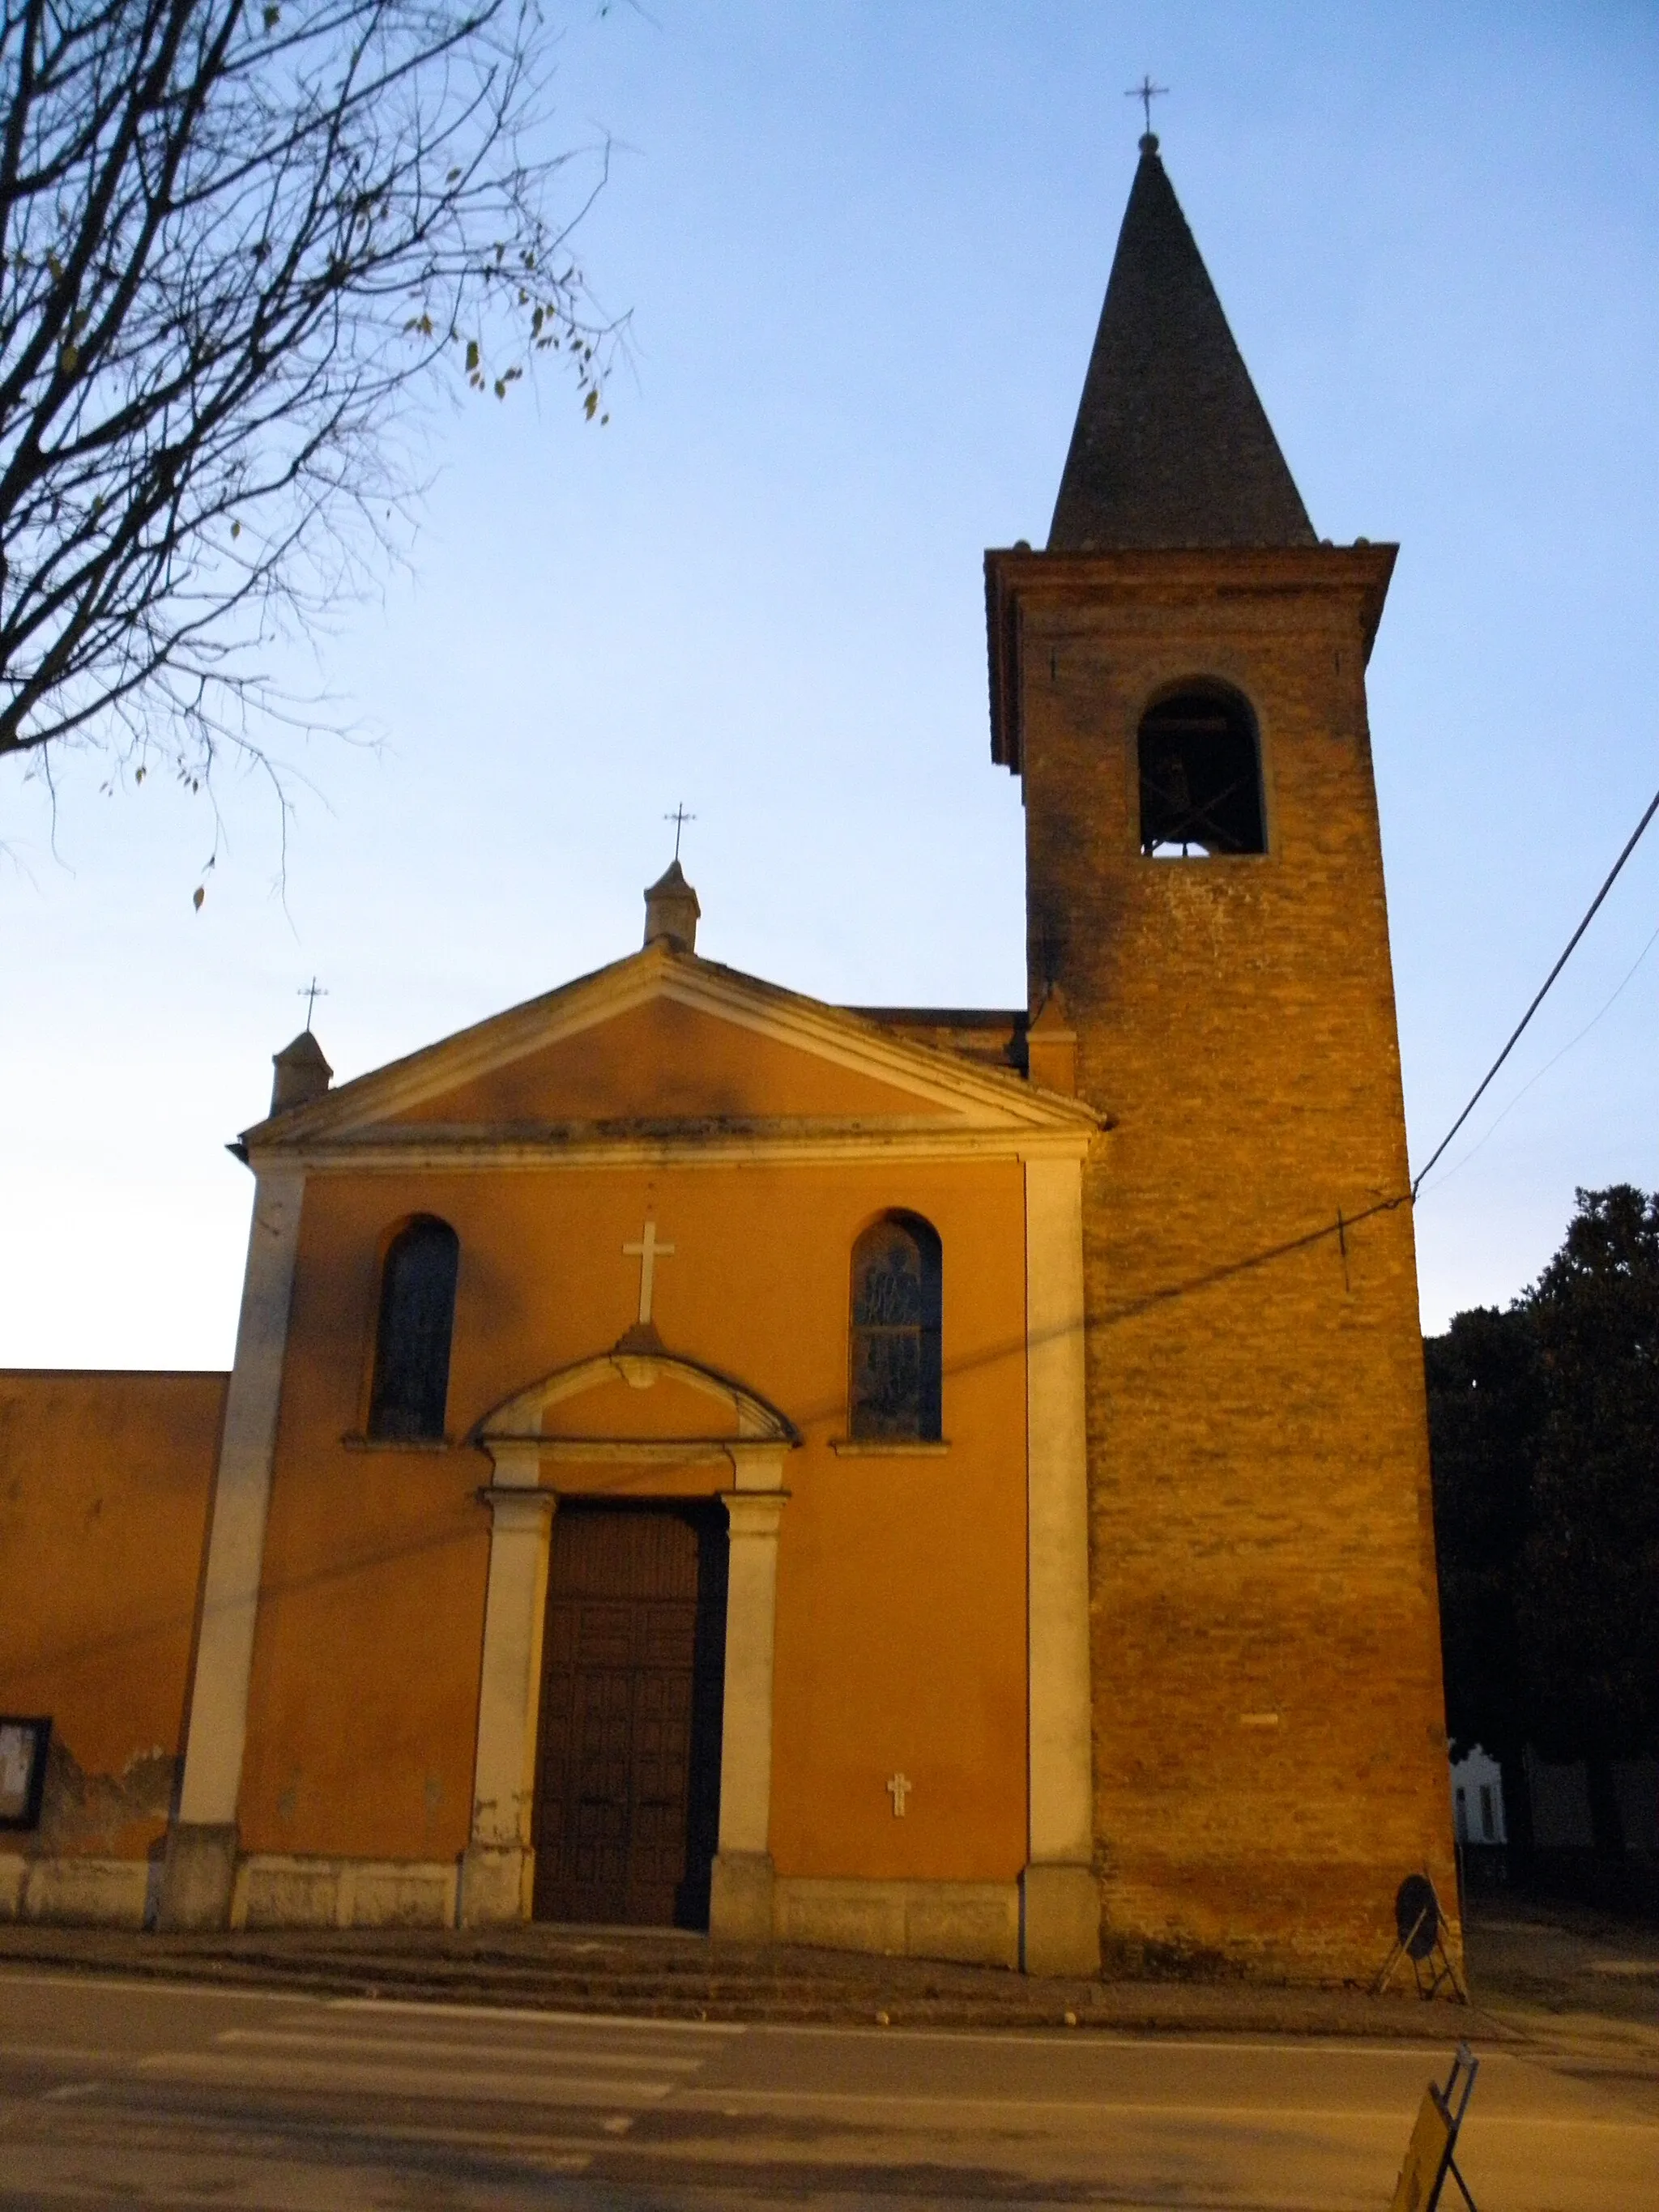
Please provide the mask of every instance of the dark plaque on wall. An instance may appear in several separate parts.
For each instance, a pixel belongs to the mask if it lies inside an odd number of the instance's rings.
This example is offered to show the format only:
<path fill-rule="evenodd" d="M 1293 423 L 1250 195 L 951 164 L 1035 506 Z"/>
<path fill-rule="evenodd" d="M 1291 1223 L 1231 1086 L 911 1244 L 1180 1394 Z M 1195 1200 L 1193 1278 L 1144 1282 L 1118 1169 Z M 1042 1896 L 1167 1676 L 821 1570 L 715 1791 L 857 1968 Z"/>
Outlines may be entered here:
<path fill-rule="evenodd" d="M 51 1719 L 0 1715 L 0 1830 L 29 1830 L 39 1826 L 45 1786 L 51 1729 Z"/>

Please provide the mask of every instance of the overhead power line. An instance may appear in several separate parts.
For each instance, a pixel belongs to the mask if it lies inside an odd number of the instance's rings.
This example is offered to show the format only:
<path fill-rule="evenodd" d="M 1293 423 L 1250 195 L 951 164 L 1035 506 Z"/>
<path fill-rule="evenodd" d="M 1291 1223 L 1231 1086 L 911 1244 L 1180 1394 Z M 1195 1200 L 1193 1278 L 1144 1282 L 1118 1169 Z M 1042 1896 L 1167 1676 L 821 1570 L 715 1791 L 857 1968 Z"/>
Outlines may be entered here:
<path fill-rule="evenodd" d="M 1425 1177 L 1444 1153 L 1506 1060 L 1584 934 L 1589 924 L 1659 808 L 1659 791 L 1654 796 L 1559 958 L 1488 1072 L 1411 1186 L 1411 1196 L 1414 1200 Z"/>

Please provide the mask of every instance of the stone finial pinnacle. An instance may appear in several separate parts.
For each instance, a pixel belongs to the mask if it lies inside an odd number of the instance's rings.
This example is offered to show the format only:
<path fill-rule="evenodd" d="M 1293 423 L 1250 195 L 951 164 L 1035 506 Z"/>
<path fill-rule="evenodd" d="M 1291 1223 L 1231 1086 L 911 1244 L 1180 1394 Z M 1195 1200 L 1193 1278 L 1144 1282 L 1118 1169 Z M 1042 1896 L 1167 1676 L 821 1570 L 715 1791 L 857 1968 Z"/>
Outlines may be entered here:
<path fill-rule="evenodd" d="M 272 1059 L 275 1073 L 270 1111 L 274 1115 L 311 1102 L 328 1091 L 333 1073 L 309 1026 Z"/>
<path fill-rule="evenodd" d="M 659 942 L 678 952 L 695 954 L 696 930 L 701 911 L 696 892 L 684 877 L 677 857 L 665 872 L 644 894 L 647 912 L 644 939 L 646 948 Z"/>

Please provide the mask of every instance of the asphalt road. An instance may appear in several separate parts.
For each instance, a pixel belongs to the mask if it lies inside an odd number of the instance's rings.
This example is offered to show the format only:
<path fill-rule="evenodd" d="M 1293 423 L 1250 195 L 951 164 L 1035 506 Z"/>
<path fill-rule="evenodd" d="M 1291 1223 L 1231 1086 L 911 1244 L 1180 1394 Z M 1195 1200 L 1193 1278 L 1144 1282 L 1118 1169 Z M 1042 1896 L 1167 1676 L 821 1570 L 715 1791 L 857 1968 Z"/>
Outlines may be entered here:
<path fill-rule="evenodd" d="M 630 2021 L 167 1985 L 14 1969 L 0 1972 L 0 2207 L 216 2207 L 227 2212 L 518 2212 L 530 2207 L 656 2212 L 715 2206 L 1060 2205 L 1384 2212 L 1424 2083 L 1447 2065 L 1450 2046 L 1272 2039 L 729 2026 Z M 1659 2075 L 1645 2044 L 1621 2051 L 1486 2046 L 1460 2161 L 1482 2212 L 1659 2212 Z"/>

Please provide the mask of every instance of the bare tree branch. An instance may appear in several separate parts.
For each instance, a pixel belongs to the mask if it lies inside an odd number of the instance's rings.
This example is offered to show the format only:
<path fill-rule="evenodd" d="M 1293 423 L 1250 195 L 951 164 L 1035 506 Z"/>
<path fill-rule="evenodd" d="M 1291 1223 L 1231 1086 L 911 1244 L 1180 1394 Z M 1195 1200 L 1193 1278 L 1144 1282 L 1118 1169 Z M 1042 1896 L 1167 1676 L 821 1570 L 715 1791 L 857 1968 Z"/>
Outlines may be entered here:
<path fill-rule="evenodd" d="M 254 731 L 279 702 L 257 659 L 271 639 L 313 623 L 369 579 L 420 486 L 403 432 L 417 388 L 451 360 L 472 389 L 503 397 L 539 353 L 560 352 L 592 420 L 617 329 L 594 309 L 568 240 L 604 171 L 561 221 L 547 207 L 573 156 L 542 154 L 549 35 L 531 0 L 0 0 L 0 753 L 37 757 L 72 744 L 164 763 L 199 786 L 224 746 L 264 759 Z"/>

